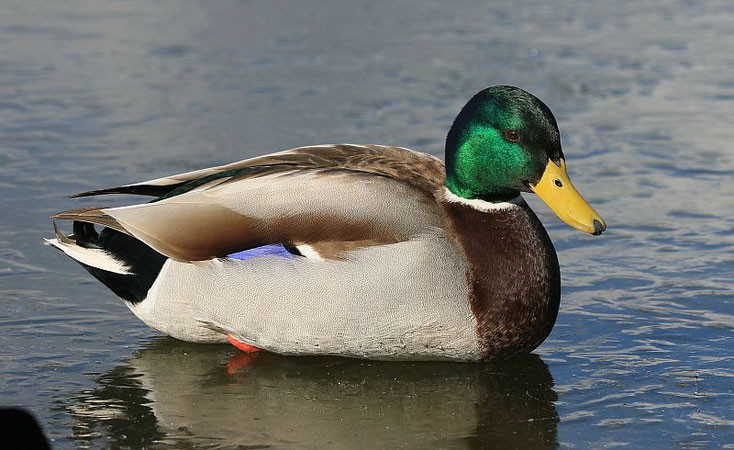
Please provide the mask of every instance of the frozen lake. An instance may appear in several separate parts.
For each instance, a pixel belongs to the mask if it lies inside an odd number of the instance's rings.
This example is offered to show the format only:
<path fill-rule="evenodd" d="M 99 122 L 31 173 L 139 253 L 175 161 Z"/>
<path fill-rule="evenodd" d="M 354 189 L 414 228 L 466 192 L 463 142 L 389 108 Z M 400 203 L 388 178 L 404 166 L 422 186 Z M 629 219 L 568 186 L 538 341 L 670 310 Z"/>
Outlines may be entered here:
<path fill-rule="evenodd" d="M 27 407 L 38 417 L 55 448 L 106 447 L 388 448 L 573 447 L 710 447 L 734 444 L 734 99 L 734 3 L 726 1 L 573 2 L 553 1 L 484 2 L 406 1 L 402 2 L 194 1 L 7 1 L 0 15 L 0 403 Z M 232 347 L 192 345 L 161 336 L 143 325 L 115 296 L 72 261 L 41 243 L 53 234 L 48 214 L 74 207 L 124 203 L 124 198 L 66 200 L 65 194 L 138 181 L 227 162 L 300 145 L 342 142 L 400 145 L 442 156 L 445 134 L 458 110 L 476 91 L 494 84 L 517 84 L 546 101 L 558 118 L 571 179 L 609 225 L 608 235 L 596 239 L 565 226 L 536 196 L 525 195 L 547 227 L 558 251 L 563 279 L 563 298 L 556 328 L 534 355 L 498 364 L 396 364 L 328 358 L 285 358 L 267 354 L 245 355 Z"/>

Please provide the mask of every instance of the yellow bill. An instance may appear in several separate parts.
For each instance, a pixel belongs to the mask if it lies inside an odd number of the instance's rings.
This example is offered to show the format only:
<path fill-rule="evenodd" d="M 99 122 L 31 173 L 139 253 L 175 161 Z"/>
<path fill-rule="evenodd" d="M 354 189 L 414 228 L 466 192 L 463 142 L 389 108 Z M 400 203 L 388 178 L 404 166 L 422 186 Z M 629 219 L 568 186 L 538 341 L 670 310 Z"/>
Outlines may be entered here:
<path fill-rule="evenodd" d="M 606 224 L 599 214 L 585 201 L 571 183 L 566 171 L 565 160 L 561 159 L 560 166 L 549 160 L 545 170 L 539 182 L 531 188 L 563 221 L 576 229 L 596 235 L 602 234 L 606 229 Z"/>

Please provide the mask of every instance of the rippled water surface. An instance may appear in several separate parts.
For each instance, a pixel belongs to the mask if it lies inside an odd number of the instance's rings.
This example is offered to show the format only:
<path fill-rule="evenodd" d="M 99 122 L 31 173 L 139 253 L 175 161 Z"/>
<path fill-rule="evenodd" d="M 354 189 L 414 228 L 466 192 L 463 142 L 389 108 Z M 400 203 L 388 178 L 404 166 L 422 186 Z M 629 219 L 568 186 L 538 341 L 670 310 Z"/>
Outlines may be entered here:
<path fill-rule="evenodd" d="M 56 448 L 95 447 L 383 447 L 687 447 L 734 446 L 734 125 L 734 4 L 724 1 L 595 2 L 405 2 L 189 1 L 8 1 L 3 2 L 0 28 L 0 405 L 22 405 L 34 411 Z M 320 358 L 292 359 L 263 354 L 247 356 L 230 347 L 191 345 L 160 336 L 140 323 L 115 296 L 66 257 L 40 244 L 52 232 L 47 215 L 63 209 L 98 204 L 106 199 L 66 201 L 65 194 L 199 168 L 299 145 L 329 142 L 380 143 L 407 146 L 441 156 L 444 136 L 457 110 L 476 90 L 498 83 L 516 84 L 540 96 L 557 115 L 573 182 L 608 221 L 610 233 L 598 239 L 570 229 L 534 198 L 528 196 L 555 241 L 562 267 L 564 300 L 552 336 L 531 356 L 499 364 L 396 364 Z"/>

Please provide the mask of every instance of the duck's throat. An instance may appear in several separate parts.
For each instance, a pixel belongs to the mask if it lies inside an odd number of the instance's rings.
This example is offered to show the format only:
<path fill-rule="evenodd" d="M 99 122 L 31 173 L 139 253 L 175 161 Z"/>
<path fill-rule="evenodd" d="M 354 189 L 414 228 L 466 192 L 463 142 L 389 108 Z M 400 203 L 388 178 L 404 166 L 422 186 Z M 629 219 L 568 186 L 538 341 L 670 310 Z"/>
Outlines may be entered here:
<path fill-rule="evenodd" d="M 556 254 L 548 235 L 535 215 L 521 198 L 514 201 L 495 204 L 488 209 L 447 198 L 442 202 L 449 221 L 449 228 L 467 263 L 467 281 L 469 289 L 469 303 L 477 324 L 477 336 L 482 347 L 485 358 L 498 358 L 531 351 L 541 343 L 551 331 L 557 315 L 560 299 L 560 276 Z"/>

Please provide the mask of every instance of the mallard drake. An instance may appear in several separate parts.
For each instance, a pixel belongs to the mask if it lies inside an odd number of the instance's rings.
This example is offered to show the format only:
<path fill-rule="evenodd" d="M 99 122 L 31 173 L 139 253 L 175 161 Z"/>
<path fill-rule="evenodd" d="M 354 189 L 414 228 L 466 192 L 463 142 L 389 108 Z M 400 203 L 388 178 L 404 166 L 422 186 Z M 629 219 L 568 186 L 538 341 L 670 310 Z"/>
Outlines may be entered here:
<path fill-rule="evenodd" d="M 66 236 L 54 225 L 56 237 L 46 241 L 78 262 L 122 299 L 132 312 L 150 327 L 184 341 L 213 343 L 229 341 L 247 351 L 263 350 L 288 355 L 321 354 L 377 359 L 438 360 L 485 360 L 530 352 L 543 342 L 555 323 L 560 301 L 560 273 L 556 253 L 547 232 L 520 193 L 536 192 L 562 220 L 577 229 L 599 236 L 607 228 L 603 219 L 580 197 L 567 176 L 558 127 L 550 109 L 536 97 L 517 87 L 496 86 L 480 91 L 461 109 L 446 138 L 445 160 L 404 148 L 378 145 L 318 145 L 297 148 L 220 166 L 138 183 L 81 193 L 74 197 L 119 194 L 154 196 L 153 201 L 121 207 L 76 209 L 54 214 L 53 219 L 73 220 L 73 234 Z"/>

